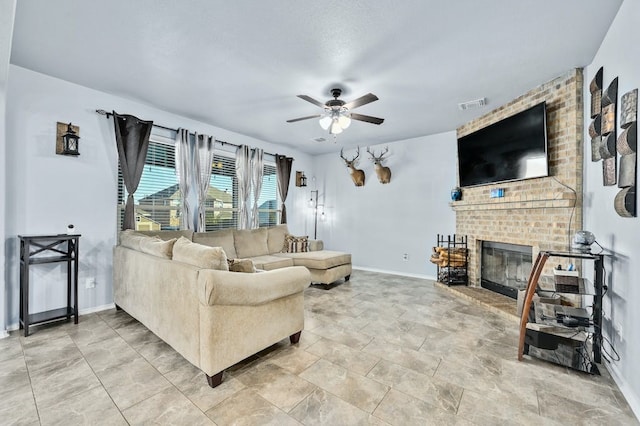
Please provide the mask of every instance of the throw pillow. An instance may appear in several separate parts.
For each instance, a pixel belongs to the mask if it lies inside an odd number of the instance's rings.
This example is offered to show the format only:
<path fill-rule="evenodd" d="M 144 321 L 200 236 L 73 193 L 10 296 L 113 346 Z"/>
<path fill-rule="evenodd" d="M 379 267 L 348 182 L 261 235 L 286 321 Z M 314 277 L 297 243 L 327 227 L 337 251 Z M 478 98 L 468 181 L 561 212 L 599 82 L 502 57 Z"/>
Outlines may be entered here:
<path fill-rule="evenodd" d="M 269 253 L 270 254 L 281 252 L 284 242 L 285 237 L 288 233 L 288 229 L 286 224 L 282 224 L 267 228 L 267 241 Z"/>
<path fill-rule="evenodd" d="M 308 252 L 308 236 L 295 236 L 288 234 L 285 237 L 284 247 L 282 251 L 288 253 L 293 253 Z"/>
<path fill-rule="evenodd" d="M 229 269 L 226 255 L 224 251 L 221 247 L 210 247 L 192 242 L 186 238 L 182 237 L 177 240 L 173 246 L 173 260 L 175 260 L 202 268 L 221 270 L 228 271 Z"/>
<path fill-rule="evenodd" d="M 248 258 L 265 255 L 269 253 L 267 241 L 267 228 L 256 228 L 258 229 L 244 230 L 234 230 L 234 243 L 237 257 L 242 258 Z"/>
<path fill-rule="evenodd" d="M 255 265 L 251 259 L 228 259 L 229 267 L 229 271 L 235 272 L 250 273 L 255 273 L 256 271 Z"/>
<path fill-rule="evenodd" d="M 174 238 L 166 241 L 157 236 L 152 237 L 146 237 L 140 240 L 140 251 L 152 255 L 166 259 L 171 259 L 172 257 L 173 246 L 177 240 Z"/>

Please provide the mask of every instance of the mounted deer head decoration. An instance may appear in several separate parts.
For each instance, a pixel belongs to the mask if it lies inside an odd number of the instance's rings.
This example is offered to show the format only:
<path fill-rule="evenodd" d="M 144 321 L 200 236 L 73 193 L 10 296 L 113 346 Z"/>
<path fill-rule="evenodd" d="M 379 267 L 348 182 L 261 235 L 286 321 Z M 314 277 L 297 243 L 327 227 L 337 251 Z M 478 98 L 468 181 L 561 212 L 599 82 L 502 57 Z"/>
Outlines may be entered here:
<path fill-rule="evenodd" d="M 355 166 L 357 164 L 357 160 L 359 156 L 359 148 L 358 146 L 356 156 L 350 160 L 346 158 L 343 153 L 343 149 L 341 149 L 340 155 L 342 159 L 350 170 L 351 177 L 356 187 L 364 186 L 365 182 L 365 175 L 364 171 L 360 169 L 356 169 Z"/>
<path fill-rule="evenodd" d="M 375 151 L 372 151 L 367 148 L 367 152 L 371 155 L 371 159 L 375 166 L 375 171 L 380 182 L 380 183 L 385 184 L 389 183 L 391 178 L 391 171 L 389 167 L 383 166 L 382 162 L 385 160 L 384 156 L 389 150 L 387 146 L 384 151 L 378 156 L 375 155 Z"/>

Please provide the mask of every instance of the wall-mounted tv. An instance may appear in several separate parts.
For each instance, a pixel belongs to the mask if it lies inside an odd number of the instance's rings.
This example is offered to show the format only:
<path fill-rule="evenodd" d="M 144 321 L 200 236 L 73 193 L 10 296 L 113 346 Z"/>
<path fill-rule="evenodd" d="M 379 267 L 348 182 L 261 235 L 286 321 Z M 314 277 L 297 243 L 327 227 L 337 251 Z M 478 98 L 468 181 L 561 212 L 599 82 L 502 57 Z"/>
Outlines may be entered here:
<path fill-rule="evenodd" d="M 548 149 L 546 119 L 546 104 L 543 102 L 528 109 L 458 139 L 458 161 L 459 183 L 460 187 L 466 187 L 492 183 L 540 177 L 548 176 Z"/>

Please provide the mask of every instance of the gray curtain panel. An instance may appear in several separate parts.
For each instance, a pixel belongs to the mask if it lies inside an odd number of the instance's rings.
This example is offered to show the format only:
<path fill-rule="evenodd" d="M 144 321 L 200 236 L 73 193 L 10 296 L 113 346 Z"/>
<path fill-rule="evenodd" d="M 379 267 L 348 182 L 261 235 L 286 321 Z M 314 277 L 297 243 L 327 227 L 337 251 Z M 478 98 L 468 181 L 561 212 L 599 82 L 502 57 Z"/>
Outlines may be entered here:
<path fill-rule="evenodd" d="M 249 147 L 245 145 L 241 145 L 236 152 L 236 174 L 238 182 L 238 216 L 237 229 L 248 229 L 250 224 L 248 204 L 251 186 L 251 177 L 250 158 Z"/>
<path fill-rule="evenodd" d="M 131 115 L 118 114 L 113 110 L 113 115 L 117 148 L 124 184 L 128 194 L 126 202 L 124 219 L 122 229 L 135 229 L 134 199 L 133 195 L 137 190 L 144 167 L 149 144 L 149 139 L 153 124 L 153 121 L 143 121 Z"/>
<path fill-rule="evenodd" d="M 275 154 L 276 164 L 276 172 L 278 180 L 278 191 L 282 202 L 281 209 L 281 224 L 287 223 L 286 210 L 285 202 L 287 197 L 290 180 L 293 158 Z"/>
<path fill-rule="evenodd" d="M 178 177 L 179 186 L 181 194 L 182 207 L 181 222 L 181 228 L 188 230 L 195 230 L 196 227 L 194 213 L 191 207 L 192 203 L 190 199 L 194 188 L 195 161 L 194 158 L 194 144 L 190 142 L 190 135 L 188 129 L 178 129 L 176 136 L 175 151 L 176 173 Z"/>
<path fill-rule="evenodd" d="M 196 173 L 198 193 L 198 215 L 197 232 L 206 232 L 206 200 L 208 193 L 212 171 L 212 166 L 214 155 L 214 150 L 215 138 L 207 135 L 196 135 L 197 152 L 196 159 Z"/>
<path fill-rule="evenodd" d="M 263 164 L 264 151 L 261 149 L 255 148 L 252 155 L 251 164 L 252 170 L 251 177 L 253 189 L 253 206 L 251 212 L 251 228 L 259 228 L 259 210 L 258 202 L 261 194 L 263 177 L 264 173 Z"/>

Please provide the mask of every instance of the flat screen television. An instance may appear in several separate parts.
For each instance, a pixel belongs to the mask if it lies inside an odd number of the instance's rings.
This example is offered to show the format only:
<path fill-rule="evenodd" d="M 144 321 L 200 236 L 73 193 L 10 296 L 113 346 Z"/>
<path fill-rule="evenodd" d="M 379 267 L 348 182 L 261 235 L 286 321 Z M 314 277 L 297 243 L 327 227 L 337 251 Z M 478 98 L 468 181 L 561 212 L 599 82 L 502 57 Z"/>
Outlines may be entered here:
<path fill-rule="evenodd" d="M 528 109 L 458 139 L 458 161 L 459 185 L 463 187 L 548 176 L 548 147 L 546 121 L 546 104 L 543 102 Z"/>

